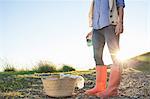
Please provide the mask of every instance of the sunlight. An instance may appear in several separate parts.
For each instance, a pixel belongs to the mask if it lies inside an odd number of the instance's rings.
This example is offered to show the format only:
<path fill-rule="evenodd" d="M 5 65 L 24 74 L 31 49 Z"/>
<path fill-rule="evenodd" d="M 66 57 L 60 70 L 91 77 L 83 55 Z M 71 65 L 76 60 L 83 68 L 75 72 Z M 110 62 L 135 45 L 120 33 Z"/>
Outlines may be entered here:
<path fill-rule="evenodd" d="M 125 61 L 125 60 L 129 59 L 130 55 L 129 53 L 121 51 L 118 51 L 116 57 L 117 59 L 121 61 Z"/>

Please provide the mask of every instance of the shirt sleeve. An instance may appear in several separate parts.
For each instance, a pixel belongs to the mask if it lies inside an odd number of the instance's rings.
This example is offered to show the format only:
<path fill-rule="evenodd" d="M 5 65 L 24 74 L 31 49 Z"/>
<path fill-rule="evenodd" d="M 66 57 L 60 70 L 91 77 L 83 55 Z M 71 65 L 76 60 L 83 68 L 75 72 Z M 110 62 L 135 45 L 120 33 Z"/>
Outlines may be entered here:
<path fill-rule="evenodd" d="M 116 0 L 117 4 L 117 7 L 125 7 L 125 5 L 124 0 Z"/>

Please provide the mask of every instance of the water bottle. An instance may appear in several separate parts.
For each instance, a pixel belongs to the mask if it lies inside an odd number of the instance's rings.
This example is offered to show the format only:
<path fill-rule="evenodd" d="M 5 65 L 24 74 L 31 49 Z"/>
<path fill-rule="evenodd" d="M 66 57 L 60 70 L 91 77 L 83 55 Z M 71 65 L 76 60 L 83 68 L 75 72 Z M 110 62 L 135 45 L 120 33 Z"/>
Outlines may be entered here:
<path fill-rule="evenodd" d="M 87 46 L 90 46 L 88 47 L 92 46 L 92 39 L 87 39 Z"/>
<path fill-rule="evenodd" d="M 88 35 L 86 37 L 87 46 L 89 47 L 92 46 L 92 32 L 88 33 Z"/>

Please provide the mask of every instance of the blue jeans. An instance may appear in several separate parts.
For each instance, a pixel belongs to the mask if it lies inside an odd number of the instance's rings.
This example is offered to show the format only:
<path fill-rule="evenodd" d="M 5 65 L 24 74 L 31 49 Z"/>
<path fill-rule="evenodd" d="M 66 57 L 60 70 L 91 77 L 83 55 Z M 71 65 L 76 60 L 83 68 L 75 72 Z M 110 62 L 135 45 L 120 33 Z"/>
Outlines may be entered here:
<path fill-rule="evenodd" d="M 115 32 L 115 27 L 114 25 L 111 25 L 107 26 L 101 29 L 94 29 L 93 32 L 92 40 L 93 44 L 94 57 L 96 64 L 96 65 L 100 65 L 100 66 L 104 65 L 103 58 L 102 60 L 103 52 L 103 51 L 105 43 L 107 43 L 109 51 L 110 52 L 113 63 L 116 63 L 117 62 L 116 55 L 116 54 L 119 49 L 119 35 L 116 35 Z"/>

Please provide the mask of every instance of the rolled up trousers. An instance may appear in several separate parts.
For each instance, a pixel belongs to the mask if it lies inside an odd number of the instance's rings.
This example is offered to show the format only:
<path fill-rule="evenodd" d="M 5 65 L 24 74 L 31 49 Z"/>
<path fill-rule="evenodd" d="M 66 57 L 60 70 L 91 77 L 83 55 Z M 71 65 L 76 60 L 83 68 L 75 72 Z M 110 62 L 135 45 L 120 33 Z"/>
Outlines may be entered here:
<path fill-rule="evenodd" d="M 117 26 L 113 25 L 108 25 L 110 26 L 107 26 L 101 29 L 93 29 L 93 34 L 92 39 L 93 45 L 94 57 L 96 64 L 96 65 L 101 66 L 105 65 L 104 64 L 102 56 L 103 56 L 103 51 L 105 43 L 107 43 L 108 47 L 113 63 L 117 63 L 118 61 L 116 57 L 116 53 L 118 52 L 119 48 L 119 35 L 116 35 L 115 32 L 115 27 Z"/>

